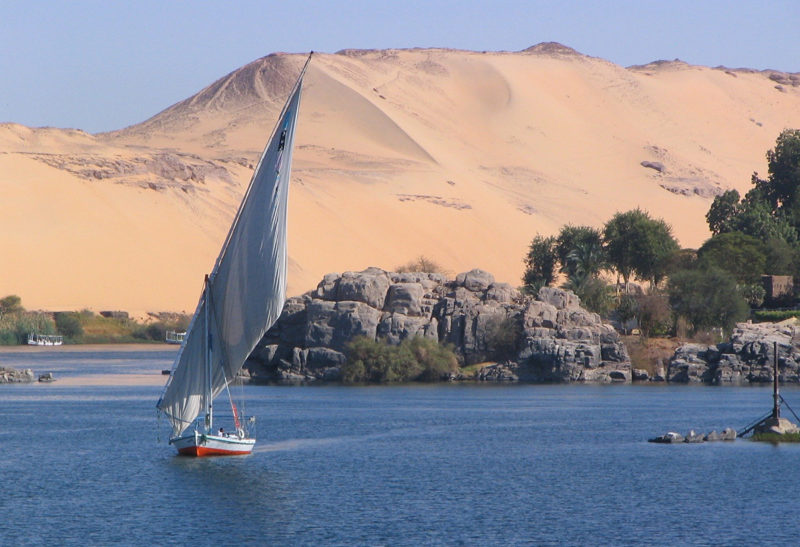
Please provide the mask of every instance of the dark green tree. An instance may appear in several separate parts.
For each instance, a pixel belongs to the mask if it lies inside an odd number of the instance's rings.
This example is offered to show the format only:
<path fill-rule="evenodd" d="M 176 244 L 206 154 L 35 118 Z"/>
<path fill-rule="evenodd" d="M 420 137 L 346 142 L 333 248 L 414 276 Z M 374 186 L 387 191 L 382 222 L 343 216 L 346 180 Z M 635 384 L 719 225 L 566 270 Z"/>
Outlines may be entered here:
<path fill-rule="evenodd" d="M 84 332 L 80 319 L 80 314 L 73 312 L 57 312 L 54 318 L 57 331 L 62 335 L 73 340 L 81 337 Z"/>
<path fill-rule="evenodd" d="M 658 287 L 659 283 L 663 280 L 669 271 L 674 257 L 680 250 L 679 244 L 672 234 L 670 226 L 662 219 L 649 219 L 649 223 L 645 221 L 642 229 L 643 233 L 644 245 L 635 268 L 637 275 L 642 278 L 650 280 L 654 287 Z"/>
<path fill-rule="evenodd" d="M 0 299 L 0 316 L 16 313 L 24 311 L 24 309 L 21 304 L 21 298 L 16 295 L 9 295 Z"/>
<path fill-rule="evenodd" d="M 662 219 L 652 219 L 649 214 L 637 208 L 623 213 L 617 213 L 604 226 L 604 240 L 608 261 L 623 278 L 626 284 L 634 273 L 642 279 L 648 279 L 656 287 L 668 272 L 673 257 L 679 250 L 679 245 L 671 233 L 671 228 Z"/>
<path fill-rule="evenodd" d="M 716 235 L 706 241 L 698 250 L 698 258 L 704 263 L 724 270 L 731 274 L 739 284 L 752 284 L 758 282 L 765 270 L 766 258 L 762 244 L 758 239 L 740 232 L 728 232 Z"/>
<path fill-rule="evenodd" d="M 685 318 L 690 324 L 694 332 L 717 327 L 730 331 L 737 321 L 743 320 L 748 315 L 748 305 L 738 291 L 735 279 L 728 272 L 712 266 L 708 268 L 700 268 L 692 270 L 684 270 L 673 273 L 669 279 L 667 289 L 670 304 L 676 316 Z"/>
<path fill-rule="evenodd" d="M 560 266 L 560 271 L 571 278 L 576 275 L 587 276 L 596 275 L 605 265 L 605 253 L 603 247 L 603 236 L 600 230 L 587 226 L 564 225 L 561 229 L 556 239 L 555 248 Z M 583 270 L 578 274 L 576 270 Z"/>
<path fill-rule="evenodd" d="M 772 238 L 764 243 L 763 250 L 766 257 L 765 268 L 764 273 L 770 275 L 797 275 L 798 251 L 790 245 L 785 240 L 778 238 Z"/>
<path fill-rule="evenodd" d="M 771 239 L 782 239 L 793 245 L 798 242 L 798 232 L 786 217 L 783 211 L 775 212 L 765 198 L 761 190 L 754 188 L 749 191 L 737 207 L 737 212 L 726 225 L 725 231 L 738 231 L 764 241 Z"/>
<path fill-rule="evenodd" d="M 538 234 L 531 242 L 528 253 L 525 259 L 525 263 L 526 267 L 523 276 L 524 290 L 532 294 L 536 294 L 541 287 L 551 284 L 555 278 L 555 273 L 558 260 L 555 247 L 556 241 L 554 237 L 545 237 Z"/>
<path fill-rule="evenodd" d="M 731 231 L 730 226 L 738 211 L 740 199 L 740 194 L 734 189 L 726 191 L 722 194 L 715 197 L 706 215 L 706 219 L 710 230 L 714 235 L 726 232 Z"/>
<path fill-rule="evenodd" d="M 800 240 L 797 233 L 800 228 L 800 129 L 787 129 L 778 136 L 775 147 L 767 152 L 768 168 L 768 175 L 766 179 L 760 179 L 757 172 L 750 177 L 753 187 L 740 201 L 738 192 L 730 190 L 715 198 L 706 216 L 710 229 L 714 235 L 727 232 L 738 231 L 765 242 L 771 239 L 782 239 L 795 248 Z"/>
<path fill-rule="evenodd" d="M 761 190 L 774 211 L 784 209 L 791 214 L 800 204 L 800 129 L 786 129 L 777 137 L 775 148 L 767 152 L 768 168 L 768 179 L 759 179 L 756 173 L 751 180 L 755 186 Z"/>
<path fill-rule="evenodd" d="M 627 335 L 627 328 L 626 324 L 634 319 L 636 319 L 638 315 L 638 301 L 636 295 L 632 294 L 624 294 L 620 296 L 618 304 L 615 311 L 618 319 L 622 325 Z"/>
<path fill-rule="evenodd" d="M 639 251 L 640 241 L 638 234 L 639 223 L 644 214 L 641 210 L 637 209 L 623 213 L 617 213 L 604 225 L 604 242 L 609 263 L 622 277 L 626 285 L 634 272 L 635 258 Z"/>
<path fill-rule="evenodd" d="M 670 259 L 667 270 L 668 275 L 675 271 L 686 269 L 692 269 L 696 266 L 698 258 L 697 255 L 697 250 L 693 249 L 686 248 L 678 250 Z"/>
<path fill-rule="evenodd" d="M 597 232 L 598 237 L 594 239 L 589 239 L 577 242 L 573 249 L 566 255 L 566 272 L 569 278 L 580 284 L 597 277 L 607 264 L 606 255 L 599 232 Z"/>

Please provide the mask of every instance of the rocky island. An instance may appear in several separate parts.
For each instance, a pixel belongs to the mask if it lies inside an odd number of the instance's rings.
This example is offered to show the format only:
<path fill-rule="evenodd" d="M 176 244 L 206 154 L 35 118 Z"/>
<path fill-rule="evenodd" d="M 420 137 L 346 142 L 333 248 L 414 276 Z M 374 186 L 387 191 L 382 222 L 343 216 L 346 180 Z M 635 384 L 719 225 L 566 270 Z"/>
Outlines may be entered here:
<path fill-rule="evenodd" d="M 697 383 L 719 385 L 763 384 L 773 381 L 773 363 L 775 348 L 777 347 L 778 372 L 781 383 L 800 383 L 800 326 L 795 318 L 778 323 L 738 323 L 727 341 L 716 345 L 684 344 L 677 349 L 668 364 L 667 381 L 675 383 Z"/>
<path fill-rule="evenodd" d="M 5 367 L 0 367 L 0 384 L 15 383 L 29 383 L 35 380 L 34 372 L 30 369 L 19 370 Z"/>
<path fill-rule="evenodd" d="M 360 336 L 394 345 L 414 336 L 428 338 L 451 346 L 464 366 L 487 362 L 475 374 L 474 379 L 486 381 L 537 382 L 630 382 L 632 370 L 627 350 L 613 327 L 580 306 L 580 301 L 572 292 L 552 287 L 543 287 L 536 297 L 526 296 L 508 284 L 496 282 L 490 273 L 478 269 L 458 274 L 454 280 L 437 273 L 399 273 L 369 268 L 363 271 L 327 274 L 319 283 L 316 289 L 287 300 L 280 318 L 264 337 L 245 365 L 252 381 L 264 383 L 300 383 L 341 380 L 340 366 L 345 363 L 348 341 Z M 467 379 L 455 374 L 452 379 Z"/>

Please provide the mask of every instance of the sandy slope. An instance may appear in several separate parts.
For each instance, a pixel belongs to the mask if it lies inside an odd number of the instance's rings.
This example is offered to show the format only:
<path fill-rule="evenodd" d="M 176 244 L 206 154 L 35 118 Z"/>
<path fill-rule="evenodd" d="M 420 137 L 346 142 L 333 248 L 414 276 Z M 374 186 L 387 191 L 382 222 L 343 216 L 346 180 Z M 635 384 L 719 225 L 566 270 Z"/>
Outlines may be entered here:
<path fill-rule="evenodd" d="M 673 61 L 626 69 L 549 43 L 518 53 L 480 53 L 448 50 L 354 51 L 316 55 L 307 75 L 298 127 L 290 208 L 291 295 L 312 288 L 324 273 L 376 265 L 389 269 L 423 254 L 455 272 L 479 266 L 514 284 L 519 283 L 526 246 L 536 233 L 554 233 L 565 222 L 600 225 L 615 212 L 639 206 L 669 221 L 684 246 L 697 246 L 707 235 L 704 215 L 713 196 L 728 187 L 746 191 L 752 171 L 766 172 L 764 155 L 783 128 L 800 126 L 800 80 L 776 73 L 696 67 Z M 247 181 L 305 56 L 272 55 L 251 63 L 143 123 L 115 132 L 91 136 L 78 130 L 32 129 L 12 124 L 0 125 L 0 228 L 3 232 L 0 294 L 18 293 L 28 308 L 62 309 L 193 310 L 204 274 L 210 269 Z M 644 160 L 662 162 L 664 173 L 640 166 Z"/>

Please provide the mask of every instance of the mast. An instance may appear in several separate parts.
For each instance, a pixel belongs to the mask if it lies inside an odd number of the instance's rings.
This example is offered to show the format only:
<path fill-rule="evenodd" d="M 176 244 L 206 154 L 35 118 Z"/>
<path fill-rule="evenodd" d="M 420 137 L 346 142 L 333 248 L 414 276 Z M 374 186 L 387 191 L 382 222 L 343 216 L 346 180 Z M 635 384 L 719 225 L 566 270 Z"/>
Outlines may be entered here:
<path fill-rule="evenodd" d="M 773 341 L 773 354 L 774 358 L 773 363 L 773 401 L 774 401 L 772 418 L 776 420 L 780 419 L 780 398 L 779 389 L 778 370 L 777 341 Z"/>
<path fill-rule="evenodd" d="M 287 216 L 293 145 L 303 76 L 310 60 L 309 55 L 257 165 L 219 255 L 205 282 L 197 308 L 173 367 L 173 372 L 157 405 L 170 419 L 174 436 L 179 436 L 204 412 L 206 431 L 213 431 L 213 396 L 227 387 L 228 379 L 235 377 L 253 348 L 280 315 L 285 299 L 288 264 L 287 241 Z"/>
<path fill-rule="evenodd" d="M 205 351 L 204 355 L 205 365 L 205 391 L 204 395 L 205 407 L 205 428 L 207 433 L 211 432 L 213 425 L 212 420 L 213 404 L 212 381 L 212 371 L 211 348 L 212 342 L 209 319 L 210 289 L 209 276 L 205 275 L 205 304 L 204 308 L 205 338 Z"/>

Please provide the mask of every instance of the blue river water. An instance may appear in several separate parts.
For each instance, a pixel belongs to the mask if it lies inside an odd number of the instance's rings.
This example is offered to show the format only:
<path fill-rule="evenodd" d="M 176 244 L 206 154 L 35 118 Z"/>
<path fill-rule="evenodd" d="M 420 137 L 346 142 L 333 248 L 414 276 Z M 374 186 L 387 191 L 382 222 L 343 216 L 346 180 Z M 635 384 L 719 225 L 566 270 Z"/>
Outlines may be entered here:
<path fill-rule="evenodd" d="M 169 445 L 166 421 L 157 419 L 154 405 L 161 391 L 160 379 L 115 386 L 67 381 L 85 375 L 157 375 L 170 366 L 174 351 L 102 348 L 86 350 L 0 351 L 0 365 L 54 372 L 61 380 L 51 384 L 0 385 L 0 545 L 550 545 L 799 544 L 800 534 L 795 509 L 800 483 L 800 446 L 746 442 L 656 446 L 645 440 L 666 431 L 739 429 L 771 409 L 770 388 L 695 388 L 683 386 L 529 386 L 423 385 L 383 387 L 244 387 L 248 413 L 258 416 L 258 442 L 251 456 L 197 459 L 178 457 Z M 785 398 L 800 408 L 800 390 L 786 388 Z"/>

